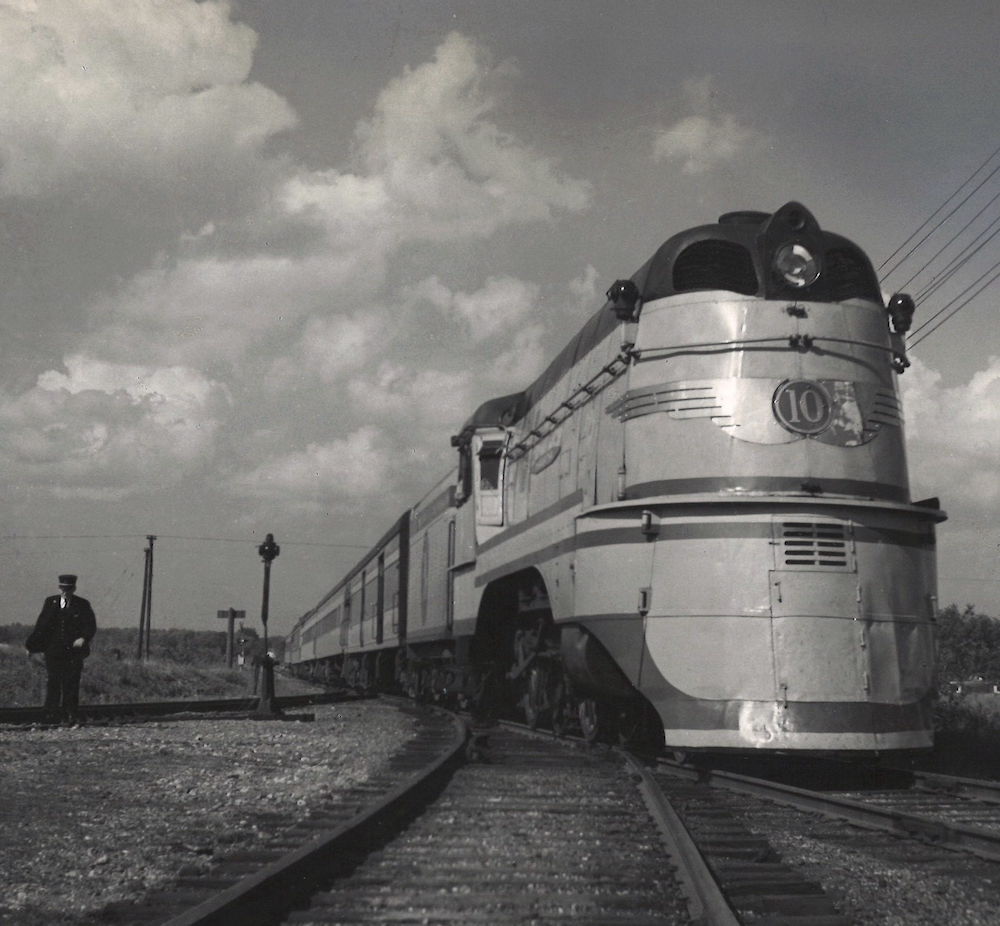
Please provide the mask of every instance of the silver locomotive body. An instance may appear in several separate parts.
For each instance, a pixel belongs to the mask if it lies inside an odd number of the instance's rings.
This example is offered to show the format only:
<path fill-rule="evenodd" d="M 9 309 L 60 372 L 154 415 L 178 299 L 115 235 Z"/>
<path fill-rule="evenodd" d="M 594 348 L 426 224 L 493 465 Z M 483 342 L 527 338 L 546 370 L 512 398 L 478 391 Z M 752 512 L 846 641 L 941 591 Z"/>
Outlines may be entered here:
<path fill-rule="evenodd" d="M 805 208 L 792 202 L 774 214 L 737 213 L 673 237 L 630 279 L 616 282 L 604 305 L 526 391 L 483 403 L 454 439 L 460 466 L 413 513 L 397 555 L 404 564 L 394 635 L 353 651 L 357 659 L 381 649 L 395 661 L 397 679 L 413 689 L 443 676 L 473 697 L 477 680 L 499 668 L 511 697 L 534 719 L 563 725 L 571 715 L 593 734 L 611 722 L 653 724 L 676 749 L 877 750 L 926 747 L 930 744 L 935 592 L 934 524 L 944 518 L 935 501 L 911 502 L 896 377 L 906 366 L 903 338 L 913 309 L 908 297 L 894 297 L 886 307 L 867 257 L 852 242 L 822 230 Z M 427 552 L 433 536 L 441 537 L 441 553 Z"/>

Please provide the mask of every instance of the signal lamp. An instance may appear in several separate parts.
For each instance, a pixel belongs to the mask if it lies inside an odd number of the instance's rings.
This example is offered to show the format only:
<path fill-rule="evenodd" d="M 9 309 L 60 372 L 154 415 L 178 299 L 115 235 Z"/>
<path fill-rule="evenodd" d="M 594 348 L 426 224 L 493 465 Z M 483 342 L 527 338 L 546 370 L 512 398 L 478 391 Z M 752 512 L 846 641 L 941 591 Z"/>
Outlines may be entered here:
<path fill-rule="evenodd" d="M 814 283 L 820 274 L 820 265 L 818 259 L 803 245 L 796 243 L 782 245 L 776 250 L 773 261 L 773 267 L 777 275 L 789 285 L 796 288 L 803 288 Z"/>
<path fill-rule="evenodd" d="M 615 281 L 606 293 L 607 298 L 610 303 L 610 308 L 621 321 L 632 321 L 635 317 L 636 307 L 638 303 L 640 294 L 637 286 L 631 279 Z"/>

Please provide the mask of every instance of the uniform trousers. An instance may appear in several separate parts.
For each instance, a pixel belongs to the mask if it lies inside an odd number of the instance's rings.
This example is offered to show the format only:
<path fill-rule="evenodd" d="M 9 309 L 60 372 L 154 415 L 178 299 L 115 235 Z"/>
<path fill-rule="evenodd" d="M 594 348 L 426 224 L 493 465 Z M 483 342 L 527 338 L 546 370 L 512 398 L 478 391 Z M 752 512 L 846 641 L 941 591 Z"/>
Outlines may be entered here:
<path fill-rule="evenodd" d="M 58 711 L 63 717 L 74 718 L 78 711 L 79 701 L 79 690 L 84 658 L 80 653 L 70 649 L 49 650 L 45 655 L 45 664 L 47 672 L 47 680 L 45 708 L 51 711 Z"/>

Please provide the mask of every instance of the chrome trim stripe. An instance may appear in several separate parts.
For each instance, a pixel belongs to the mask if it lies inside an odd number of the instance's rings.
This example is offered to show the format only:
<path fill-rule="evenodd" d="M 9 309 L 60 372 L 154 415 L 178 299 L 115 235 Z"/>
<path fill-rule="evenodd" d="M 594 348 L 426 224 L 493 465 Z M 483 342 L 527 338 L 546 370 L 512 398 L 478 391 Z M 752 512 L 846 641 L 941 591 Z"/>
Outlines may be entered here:
<path fill-rule="evenodd" d="M 742 522 L 738 521 L 670 524 L 661 522 L 655 535 L 648 537 L 642 533 L 637 520 L 635 527 L 618 527 L 581 531 L 575 536 L 544 546 L 515 558 L 500 566 L 476 576 L 475 585 L 481 587 L 506 575 L 537 565 L 565 554 L 605 546 L 633 545 L 661 541 L 684 541 L 710 539 L 771 539 L 772 531 L 771 521 Z M 885 544 L 916 549 L 934 550 L 935 546 L 934 538 L 920 533 L 891 529 L 877 529 L 855 524 L 852 529 L 856 543 Z"/>
<path fill-rule="evenodd" d="M 677 495 L 719 492 L 747 493 L 754 492 L 783 493 L 803 493 L 803 482 L 813 481 L 823 490 L 816 494 L 820 497 L 830 494 L 889 500 L 906 504 L 909 500 L 903 487 L 890 484 L 855 480 L 817 478 L 811 481 L 800 477 L 735 477 L 702 477 L 678 479 L 658 480 L 626 486 L 626 498 L 632 500 L 654 495 Z M 734 501 L 739 499 L 735 494 Z"/>

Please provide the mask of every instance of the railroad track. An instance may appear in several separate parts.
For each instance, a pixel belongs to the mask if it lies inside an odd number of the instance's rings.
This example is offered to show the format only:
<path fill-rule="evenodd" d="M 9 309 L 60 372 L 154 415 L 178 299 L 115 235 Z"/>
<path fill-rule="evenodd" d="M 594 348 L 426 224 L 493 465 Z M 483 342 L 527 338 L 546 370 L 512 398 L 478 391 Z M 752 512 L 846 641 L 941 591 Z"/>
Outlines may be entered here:
<path fill-rule="evenodd" d="M 654 772 L 659 785 L 675 807 L 741 922 L 767 915 L 784 917 L 781 922 L 850 923 L 878 899 L 864 896 L 866 870 L 883 872 L 872 880 L 874 885 L 886 887 L 885 870 L 903 870 L 932 893 L 963 892 L 978 906 L 1000 876 L 1000 787 L 994 783 L 927 773 L 877 768 L 870 770 L 870 788 L 839 791 L 816 791 L 782 782 L 711 769 L 695 769 L 662 759 Z M 837 859 L 835 871 L 816 860 L 825 853 Z M 801 858 L 791 867 L 782 858 L 789 847 Z M 845 903 L 845 883 L 856 897 Z M 969 922 L 994 922 L 990 919 L 970 918 Z"/>
<path fill-rule="evenodd" d="M 399 751 L 379 777 L 330 799 L 322 810 L 251 851 L 234 851 L 209 872 L 184 874 L 167 890 L 104 909 L 102 921 L 142 926 L 178 926 L 361 923 L 578 923 L 604 926 L 691 923 L 727 926 L 743 923 L 842 926 L 862 920 L 863 901 L 847 897 L 841 873 L 803 859 L 784 860 L 788 846 L 815 839 L 874 858 L 882 853 L 935 876 L 1000 881 L 1000 789 L 983 782 L 893 769 L 879 790 L 824 793 L 729 772 L 696 769 L 663 760 L 653 766 L 605 746 L 588 746 L 506 723 L 467 745 L 465 724 L 449 713 L 390 698 L 419 716 L 420 735 Z M 964 922 L 948 916 L 921 922 Z M 970 850 L 991 861 L 969 860 Z M 287 706 L 303 699 L 281 698 Z"/>
<path fill-rule="evenodd" d="M 533 736 L 505 725 L 491 732 L 487 744 L 477 743 L 474 759 L 457 770 L 442 793 L 405 830 L 367 856 L 350 875 L 311 898 L 309 908 L 290 913 L 284 924 L 374 923 L 576 923 L 593 926 L 672 924 L 690 922 L 669 854 L 630 774 L 624 774 L 621 760 L 605 750 L 582 750 L 548 736 Z"/>
<path fill-rule="evenodd" d="M 80 707 L 79 716 L 83 722 L 92 723 L 118 722 L 126 720 L 161 719 L 172 716 L 207 715 L 228 715 L 244 717 L 256 714 L 261 708 L 261 699 L 256 696 L 241 698 L 215 699 L 200 699 L 104 704 L 90 704 Z M 299 708 L 317 704 L 328 704 L 348 700 L 354 700 L 367 696 L 353 690 L 336 689 L 312 694 L 282 696 L 274 700 L 280 710 Z M 40 725 L 53 723 L 49 712 L 41 707 L 0 707 L 0 725 Z"/>
<path fill-rule="evenodd" d="M 175 926 L 335 923 L 579 923 L 592 926 L 737 923 L 709 879 L 702 883 L 688 869 L 697 852 L 687 857 L 663 834 L 670 832 L 645 770 L 606 748 L 584 748 L 547 736 L 499 727 L 469 749 L 464 722 L 446 713 L 401 702 L 401 709 L 420 711 L 422 734 L 395 757 L 384 776 L 343 794 L 306 824 L 286 830 L 259 851 L 234 853 L 207 875 L 180 879 L 170 890 L 154 894 L 135 904 L 115 904 L 103 912 L 108 921 Z"/>
<path fill-rule="evenodd" d="M 249 926 L 279 922 L 282 915 L 316 891 L 324 882 L 351 868 L 359 856 L 421 806 L 440 787 L 465 752 L 465 725 L 446 712 L 422 708 L 400 701 L 400 709 L 416 713 L 418 736 L 401 747 L 377 777 L 335 794 L 306 819 L 281 830 L 263 845 L 248 851 L 234 850 L 209 871 L 184 873 L 167 889 L 153 892 L 136 901 L 109 904 L 101 912 L 101 921 L 135 926 L 212 924 Z"/>
<path fill-rule="evenodd" d="M 863 790 L 835 791 L 815 791 L 781 782 L 708 769 L 690 770 L 673 762 L 663 761 L 660 768 L 675 776 L 704 783 L 733 792 L 756 796 L 805 811 L 822 813 L 857 825 L 923 840 L 952 850 L 968 852 L 990 861 L 1000 861 L 1000 785 L 937 774 L 888 770 L 894 775 L 911 775 L 911 786 L 890 788 L 879 786 Z M 874 776 L 887 770 L 873 769 Z"/>

